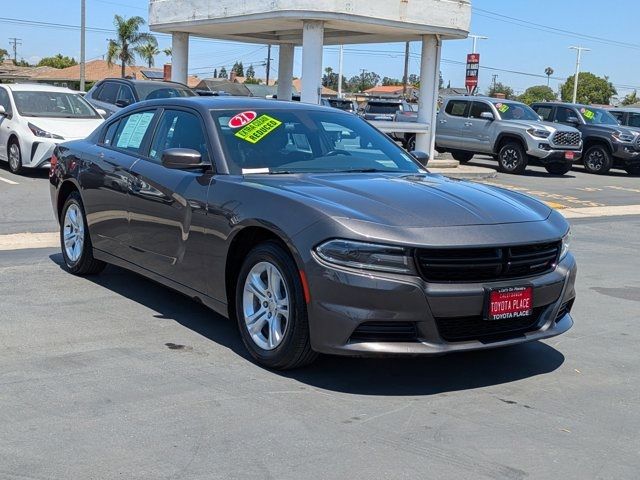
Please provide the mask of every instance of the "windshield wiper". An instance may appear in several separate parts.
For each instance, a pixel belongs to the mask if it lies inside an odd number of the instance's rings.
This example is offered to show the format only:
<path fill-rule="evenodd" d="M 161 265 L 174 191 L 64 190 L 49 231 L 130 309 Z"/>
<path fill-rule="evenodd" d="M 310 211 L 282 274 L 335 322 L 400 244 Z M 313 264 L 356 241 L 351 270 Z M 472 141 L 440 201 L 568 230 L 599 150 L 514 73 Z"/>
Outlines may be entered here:
<path fill-rule="evenodd" d="M 332 171 L 332 173 L 392 173 L 391 171 L 387 170 L 380 169 L 374 168 L 363 168 L 361 169 L 336 170 Z"/>

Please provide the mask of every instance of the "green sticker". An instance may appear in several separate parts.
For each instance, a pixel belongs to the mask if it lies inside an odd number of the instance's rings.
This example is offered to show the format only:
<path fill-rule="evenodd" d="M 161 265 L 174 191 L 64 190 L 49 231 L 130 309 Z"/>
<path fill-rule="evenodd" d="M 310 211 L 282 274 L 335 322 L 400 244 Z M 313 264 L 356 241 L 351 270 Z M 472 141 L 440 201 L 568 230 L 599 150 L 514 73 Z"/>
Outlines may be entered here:
<path fill-rule="evenodd" d="M 234 135 L 235 136 L 250 143 L 255 144 L 259 142 L 282 124 L 280 121 L 267 115 L 262 115 L 244 127 Z"/>
<path fill-rule="evenodd" d="M 586 119 L 591 120 L 593 120 L 595 116 L 595 112 L 588 110 L 585 109 L 583 113 L 583 115 Z"/>
<path fill-rule="evenodd" d="M 496 106 L 500 113 L 506 113 L 510 108 L 508 105 L 500 103 L 499 102 Z"/>

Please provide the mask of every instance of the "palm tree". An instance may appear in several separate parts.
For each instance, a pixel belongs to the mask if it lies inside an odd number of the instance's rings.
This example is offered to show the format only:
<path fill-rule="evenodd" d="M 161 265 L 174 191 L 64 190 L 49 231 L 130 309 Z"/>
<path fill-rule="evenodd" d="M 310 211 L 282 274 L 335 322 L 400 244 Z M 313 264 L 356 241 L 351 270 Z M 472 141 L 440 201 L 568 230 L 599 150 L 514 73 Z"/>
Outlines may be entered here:
<path fill-rule="evenodd" d="M 149 68 L 154 67 L 154 57 L 160 53 L 160 51 L 157 46 L 157 43 L 149 42 L 148 42 L 136 48 L 135 50 L 140 56 L 143 59 L 147 62 Z"/>
<path fill-rule="evenodd" d="M 125 66 L 135 64 L 135 54 L 141 46 L 148 42 L 157 46 L 157 41 L 154 36 L 146 32 L 140 32 L 140 27 L 145 24 L 145 20 L 141 17 L 135 16 L 128 19 L 116 14 L 113 21 L 116 28 L 117 34 L 117 39 L 109 39 L 107 55 L 107 62 L 111 67 L 117 60 L 121 66 L 121 76 L 125 78 Z"/>
<path fill-rule="evenodd" d="M 552 67 L 548 67 L 545 69 L 545 73 L 547 76 L 548 77 L 547 86 L 549 86 L 550 82 L 550 76 L 554 74 L 554 70 Z"/>
<path fill-rule="evenodd" d="M 168 57 L 172 57 L 172 48 L 168 47 L 170 48 L 167 48 L 163 49 L 163 53 Z"/>

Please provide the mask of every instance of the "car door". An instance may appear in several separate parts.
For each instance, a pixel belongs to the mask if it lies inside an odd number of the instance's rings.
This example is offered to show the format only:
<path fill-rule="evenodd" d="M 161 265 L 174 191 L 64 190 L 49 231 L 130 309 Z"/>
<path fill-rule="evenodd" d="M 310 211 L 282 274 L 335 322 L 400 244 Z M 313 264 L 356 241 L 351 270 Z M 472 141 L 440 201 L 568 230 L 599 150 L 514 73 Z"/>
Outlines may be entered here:
<path fill-rule="evenodd" d="M 444 109 L 440 111 L 437 117 L 436 134 L 436 143 L 438 147 L 457 149 L 466 149 L 463 145 L 463 133 L 467 119 L 471 101 L 463 100 L 453 99 L 448 101 Z"/>
<path fill-rule="evenodd" d="M 486 119 L 481 117 L 482 113 L 491 113 L 495 118 L 496 112 L 494 112 L 489 102 L 477 100 L 472 102 L 470 109 L 469 118 L 465 125 L 464 134 L 466 138 L 466 142 L 470 145 L 472 151 L 490 153 L 492 152 L 491 133 L 494 120 Z"/>
<path fill-rule="evenodd" d="M 7 146 L 11 130 L 11 120 L 13 116 L 13 111 L 10 98 L 9 93 L 6 89 L 0 86 L 0 105 L 4 107 L 5 111 L 5 115 L 0 115 L 0 159 L 7 160 L 8 156 Z"/>
<path fill-rule="evenodd" d="M 130 169 L 139 159 L 145 140 L 152 126 L 156 109 L 150 109 L 136 112 L 106 124 L 96 144 L 87 147 L 83 161 L 86 167 L 82 169 L 81 180 L 85 209 L 94 247 L 98 249 L 129 261 L 133 260 L 130 247 L 129 216 L 130 193 L 135 181 Z"/>
<path fill-rule="evenodd" d="M 202 274 L 202 259 L 205 255 L 206 205 L 208 188 L 212 177 L 212 164 L 211 149 L 204 122 L 197 111 L 191 109 L 172 107 L 161 112 L 148 152 L 144 158 L 134 164 L 132 171 L 136 181 L 131 192 L 130 217 L 131 246 L 135 253 L 135 263 L 149 270 L 200 292 L 206 293 L 206 279 Z M 189 170 L 165 168 L 161 162 L 163 152 L 172 148 L 186 148 L 200 152 L 202 161 L 210 167 Z"/>

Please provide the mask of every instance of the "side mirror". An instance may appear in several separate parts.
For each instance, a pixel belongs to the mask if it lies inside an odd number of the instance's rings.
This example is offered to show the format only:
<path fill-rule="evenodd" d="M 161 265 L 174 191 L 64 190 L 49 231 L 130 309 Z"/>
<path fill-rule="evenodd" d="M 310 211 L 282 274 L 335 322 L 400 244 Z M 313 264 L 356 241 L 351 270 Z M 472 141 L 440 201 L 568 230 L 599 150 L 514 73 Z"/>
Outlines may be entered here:
<path fill-rule="evenodd" d="M 495 118 L 492 112 L 483 112 L 479 115 L 481 119 L 492 120 Z"/>
<path fill-rule="evenodd" d="M 540 115 L 538 115 L 538 119 L 539 117 L 540 121 L 544 121 L 544 117 L 543 117 Z"/>
<path fill-rule="evenodd" d="M 107 112 L 103 109 L 96 109 L 97 113 L 104 118 L 106 118 L 107 114 Z"/>
<path fill-rule="evenodd" d="M 171 169 L 186 169 L 201 168 L 205 166 L 202 162 L 202 158 L 200 152 L 192 149 L 180 148 L 166 149 L 162 154 L 161 162 L 164 167 Z"/>
<path fill-rule="evenodd" d="M 122 99 L 118 100 L 117 100 L 115 104 L 117 107 L 124 108 L 130 105 L 131 103 L 130 101 Z"/>
<path fill-rule="evenodd" d="M 410 152 L 410 155 L 422 165 L 426 167 L 430 158 L 429 154 L 425 152 L 421 151 L 415 151 L 415 150 Z"/>
<path fill-rule="evenodd" d="M 566 123 L 572 124 L 575 125 L 579 125 L 580 123 L 578 118 L 574 116 L 573 116 L 566 118 Z"/>

